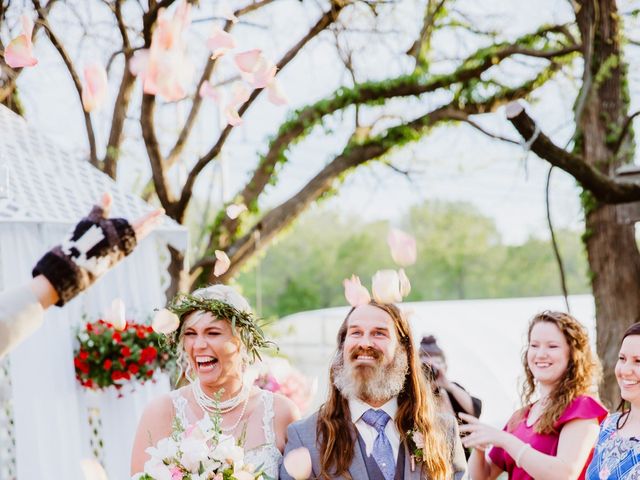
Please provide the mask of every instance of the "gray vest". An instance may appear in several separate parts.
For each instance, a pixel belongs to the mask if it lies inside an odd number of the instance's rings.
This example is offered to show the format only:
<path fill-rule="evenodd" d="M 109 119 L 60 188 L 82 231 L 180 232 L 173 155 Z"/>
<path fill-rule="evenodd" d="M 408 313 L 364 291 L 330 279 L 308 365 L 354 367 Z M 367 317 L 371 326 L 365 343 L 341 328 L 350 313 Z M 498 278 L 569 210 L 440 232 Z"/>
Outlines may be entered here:
<path fill-rule="evenodd" d="M 360 450 L 367 470 L 368 480 L 385 480 L 383 475 L 377 463 L 373 457 L 367 455 L 365 442 L 359 433 L 358 433 L 357 437 Z M 403 444 L 401 443 L 398 450 L 398 456 L 396 460 L 395 480 L 404 480 L 405 449 Z"/>

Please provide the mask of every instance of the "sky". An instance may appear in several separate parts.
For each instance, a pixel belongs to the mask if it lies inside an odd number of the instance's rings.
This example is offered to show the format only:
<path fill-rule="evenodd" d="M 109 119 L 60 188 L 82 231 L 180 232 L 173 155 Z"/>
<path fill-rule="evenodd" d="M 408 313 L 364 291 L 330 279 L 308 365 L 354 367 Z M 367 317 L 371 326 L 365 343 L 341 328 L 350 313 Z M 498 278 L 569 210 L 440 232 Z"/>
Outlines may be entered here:
<path fill-rule="evenodd" d="M 408 178 L 381 164 L 368 165 L 349 175 L 337 195 L 321 205 L 366 220 L 388 219 L 392 224 L 413 204 L 428 200 L 466 201 L 494 220 L 506 243 L 522 243 L 531 235 L 546 237 L 545 184 L 549 166 L 520 145 L 512 145 L 488 138 L 467 125 L 440 127 L 426 139 L 390 156 L 392 163 L 411 172 Z M 330 33 L 311 43 L 306 52 L 278 75 L 291 101 L 287 107 L 277 107 L 260 100 L 246 113 L 244 125 L 235 129 L 221 155 L 221 165 L 210 166 L 195 188 L 202 202 L 209 195 L 214 202 L 230 198 L 245 182 L 260 153 L 266 151 L 265 139 L 274 133 L 291 110 L 328 95 L 345 80 L 347 74 L 341 66 Z M 29 123 L 76 153 L 86 152 L 86 137 L 75 91 L 54 50 L 42 39 L 35 44 L 39 65 L 23 73 L 19 81 Z M 386 33 L 378 44 L 365 34 L 351 34 L 342 46 L 352 49 L 360 82 L 407 70 L 407 57 L 399 54 L 420 25 L 415 19 L 417 0 L 402 0 L 391 15 L 374 18 L 358 11 L 347 14 L 364 29 L 375 23 Z M 507 0 L 457 1 L 456 7 L 470 15 L 478 28 L 495 28 L 509 39 L 546 23 L 567 21 L 571 18 L 570 3 L 565 0 L 539 0 L 531 2 Z M 236 27 L 241 50 L 258 46 L 275 59 L 316 20 L 323 2 L 284 0 L 275 3 L 268 16 L 251 17 Z M 326 132 L 318 132 L 292 149 L 290 165 L 282 171 L 279 187 L 271 189 L 263 201 L 265 207 L 274 206 L 289 197 L 339 152 L 350 133 L 353 110 L 327 120 Z M 557 143 L 562 145 L 570 138 L 575 85 L 572 78 L 561 78 L 544 87 L 526 108 Z M 554 171 L 550 192 L 552 219 L 556 228 L 582 228 L 582 215 L 575 180 L 562 172 Z M 113 38 L 108 35 L 85 41 L 71 10 L 54 10 L 53 24 L 59 24 L 79 66 L 95 58 L 106 62 Z M 140 188 L 149 175 L 135 120 L 130 122 L 123 150 L 127 162 L 119 168 L 119 182 L 129 189 Z M 183 161 L 170 175 L 176 185 L 184 178 L 194 155 L 205 153 L 220 126 L 215 106 L 206 104 L 203 121 L 198 125 Z M 479 45 L 463 36 L 442 36 L 434 39 L 439 46 L 433 69 L 447 70 L 452 65 L 443 58 L 464 55 Z M 182 103 L 164 108 L 159 114 L 158 130 L 161 143 L 168 146 L 187 110 Z M 518 136 L 501 111 L 476 118 L 478 122 L 491 131 L 516 140 Z M 99 26 L 106 18 L 103 9 L 90 8 L 81 2 L 69 2 L 76 5 L 75 14 Z M 93 116 L 101 146 L 106 142 L 111 107 Z M 202 43 L 208 33 L 203 23 L 195 22 L 192 43 Z M 506 77 L 518 77 L 525 67 L 513 61 L 500 73 Z M 409 104 L 410 111 L 423 111 L 425 102 L 438 102 L 437 96 Z M 401 115 L 408 104 L 390 104 L 391 114 Z M 109 78 L 118 78 L 122 66 L 117 57 Z M 364 113 L 365 120 L 374 120 L 380 112 L 373 109 Z M 115 100 L 116 84 L 112 84 L 111 98 Z M 637 75 L 632 73 L 632 86 L 638 83 Z"/>

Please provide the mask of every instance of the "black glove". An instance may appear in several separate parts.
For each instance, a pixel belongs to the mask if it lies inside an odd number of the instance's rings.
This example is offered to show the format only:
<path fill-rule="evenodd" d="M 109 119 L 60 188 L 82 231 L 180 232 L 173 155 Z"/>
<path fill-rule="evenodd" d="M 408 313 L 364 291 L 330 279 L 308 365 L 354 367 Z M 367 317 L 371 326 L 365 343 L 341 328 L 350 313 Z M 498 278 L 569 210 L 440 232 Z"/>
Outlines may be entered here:
<path fill-rule="evenodd" d="M 89 215 L 77 224 L 68 239 L 45 254 L 38 262 L 32 272 L 34 277 L 41 274 L 47 278 L 58 294 L 60 300 L 55 304 L 60 307 L 94 283 L 101 275 L 132 251 L 137 244 L 135 232 L 127 220 L 121 218 L 105 219 L 103 207 L 94 206 Z"/>

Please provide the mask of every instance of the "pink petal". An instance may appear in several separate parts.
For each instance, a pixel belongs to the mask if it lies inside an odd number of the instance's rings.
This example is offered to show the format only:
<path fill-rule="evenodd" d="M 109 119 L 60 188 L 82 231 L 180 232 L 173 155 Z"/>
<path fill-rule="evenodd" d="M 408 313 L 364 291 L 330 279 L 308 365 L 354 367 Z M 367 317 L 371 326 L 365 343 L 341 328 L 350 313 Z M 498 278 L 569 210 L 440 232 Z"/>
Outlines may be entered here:
<path fill-rule="evenodd" d="M 236 47 L 236 42 L 233 36 L 218 27 L 214 27 L 213 31 L 207 42 L 207 47 L 212 53 L 212 58 L 216 58 L 223 55 L 228 51 Z"/>
<path fill-rule="evenodd" d="M 398 273 L 394 270 L 379 270 L 374 275 L 372 279 L 372 294 L 375 301 L 381 304 L 394 304 L 402 301 L 402 296 L 400 293 L 400 281 Z"/>
<path fill-rule="evenodd" d="M 233 57 L 236 64 L 241 71 L 245 73 L 252 73 L 257 67 L 259 62 L 262 57 L 261 50 L 259 49 L 255 49 L 237 54 Z"/>
<path fill-rule="evenodd" d="M 180 326 L 180 321 L 177 315 L 167 309 L 161 309 L 157 311 L 152 322 L 152 329 L 157 333 L 161 333 L 167 335 L 175 331 Z"/>
<path fill-rule="evenodd" d="M 115 329 L 121 331 L 125 329 L 127 324 L 125 314 L 125 305 L 122 299 L 117 298 L 112 301 L 110 307 L 106 311 L 104 317 L 105 321 L 112 324 Z"/>
<path fill-rule="evenodd" d="M 238 218 L 241 213 L 248 210 L 245 204 L 232 204 L 227 207 L 226 212 L 227 215 L 230 219 L 234 219 Z"/>
<path fill-rule="evenodd" d="M 129 69 L 132 74 L 137 77 L 137 76 L 145 73 L 149 62 L 149 57 L 150 57 L 148 49 L 142 49 L 134 52 L 133 56 L 129 62 Z"/>
<path fill-rule="evenodd" d="M 362 286 L 359 277 L 352 275 L 351 279 L 346 279 L 343 281 L 345 297 L 351 306 L 355 307 L 368 304 L 371 299 L 368 291 L 366 287 Z"/>
<path fill-rule="evenodd" d="M 240 82 L 236 82 L 233 87 L 232 92 L 232 98 L 230 104 L 235 106 L 240 105 L 244 103 L 248 100 L 250 96 L 250 92 L 248 88 L 244 84 Z"/>
<path fill-rule="evenodd" d="M 242 119 L 239 115 L 237 110 L 233 104 L 228 104 L 224 111 L 228 124 L 232 126 L 236 126 L 242 124 Z"/>
<path fill-rule="evenodd" d="M 258 62 L 257 66 L 254 71 L 244 76 L 254 89 L 264 88 L 270 84 L 274 79 L 277 69 L 277 68 L 273 63 L 262 57 Z"/>
<path fill-rule="evenodd" d="M 29 39 L 23 34 L 11 41 L 5 50 L 4 54 L 7 65 L 12 68 L 17 68 L 35 66 L 39 61 L 33 56 L 31 39 Z"/>
<path fill-rule="evenodd" d="M 218 277 L 225 273 L 228 269 L 230 265 L 230 260 L 224 251 L 215 250 L 216 261 L 214 267 L 214 276 Z"/>
<path fill-rule="evenodd" d="M 147 69 L 148 78 L 155 79 L 158 94 L 168 101 L 176 101 L 186 97 L 187 89 L 193 74 L 193 66 L 183 50 L 179 49 L 163 52 L 157 52 L 151 55 L 151 59 Z M 154 67 L 158 69 L 155 75 L 149 75 L 153 70 Z"/>
<path fill-rule="evenodd" d="M 296 480 L 306 480 L 311 477 L 312 471 L 312 463 L 309 450 L 303 446 L 290 451 L 285 457 L 283 461 L 283 465 L 288 474 Z"/>
<path fill-rule="evenodd" d="M 85 68 L 84 72 L 85 80 L 82 91 L 82 98 L 83 106 L 86 112 L 90 112 L 101 107 L 106 98 L 108 87 L 108 82 L 106 70 L 103 66 L 97 63 L 93 63 Z"/>
<path fill-rule="evenodd" d="M 82 459 L 81 462 L 81 467 L 83 474 L 84 480 L 108 480 L 107 474 L 101 464 L 97 460 L 93 459 Z"/>
<path fill-rule="evenodd" d="M 277 80 L 273 79 L 267 87 L 268 100 L 272 103 L 276 105 L 284 105 L 288 103 L 288 100 L 281 87 Z"/>
<path fill-rule="evenodd" d="M 387 241 L 390 248 L 391 255 L 395 263 L 401 266 L 408 266 L 414 264 L 417 258 L 417 252 L 416 241 L 414 237 L 398 229 L 391 229 L 387 237 Z"/>
<path fill-rule="evenodd" d="M 204 81 L 199 90 L 199 95 L 203 98 L 208 98 L 216 102 L 220 102 L 220 94 L 216 88 L 211 85 L 209 81 Z"/>
<path fill-rule="evenodd" d="M 398 271 L 399 280 L 400 284 L 400 293 L 402 297 L 404 297 L 408 296 L 411 291 L 411 285 L 409 279 L 406 274 L 403 268 Z"/>

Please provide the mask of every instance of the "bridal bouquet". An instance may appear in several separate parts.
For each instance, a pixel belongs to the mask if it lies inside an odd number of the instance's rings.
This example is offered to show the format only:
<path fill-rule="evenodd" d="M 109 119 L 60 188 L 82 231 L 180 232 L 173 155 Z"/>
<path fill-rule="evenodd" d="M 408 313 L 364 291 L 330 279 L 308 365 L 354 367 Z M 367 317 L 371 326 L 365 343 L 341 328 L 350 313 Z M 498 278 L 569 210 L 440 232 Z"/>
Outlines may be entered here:
<path fill-rule="evenodd" d="M 145 464 L 143 473 L 139 473 L 133 476 L 131 480 L 267 480 L 266 475 L 252 465 L 244 462 L 244 449 L 238 445 L 233 437 L 222 433 L 217 427 L 204 432 L 197 424 L 186 429 L 186 431 L 177 419 L 174 424 L 174 430 L 170 437 L 160 440 L 155 447 L 149 447 L 146 451 L 151 457 Z"/>

